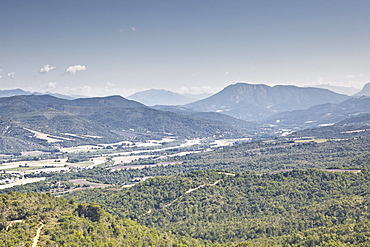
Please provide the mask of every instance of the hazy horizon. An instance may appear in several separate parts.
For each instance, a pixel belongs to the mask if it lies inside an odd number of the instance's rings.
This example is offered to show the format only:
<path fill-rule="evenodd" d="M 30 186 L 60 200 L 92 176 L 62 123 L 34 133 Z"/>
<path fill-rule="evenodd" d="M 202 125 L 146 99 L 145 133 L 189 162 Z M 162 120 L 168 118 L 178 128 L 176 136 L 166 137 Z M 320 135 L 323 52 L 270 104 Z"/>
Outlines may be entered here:
<path fill-rule="evenodd" d="M 370 80 L 370 42 L 369 17 L 370 2 L 365 0 L 351 1 L 340 0 L 336 1 L 297 1 L 293 0 L 273 1 L 210 1 L 86 1 L 31 1 L 17 0 L 0 2 L 1 39 L 0 54 L 0 90 L 19 88 L 33 92 L 47 92 L 71 95 L 102 96 L 118 94 L 126 97 L 134 93 L 153 88 L 180 93 L 215 93 L 227 86 L 239 82 L 255 84 L 278 85 L 317 86 L 325 84 L 337 87 L 352 87 L 359 90 Z"/>

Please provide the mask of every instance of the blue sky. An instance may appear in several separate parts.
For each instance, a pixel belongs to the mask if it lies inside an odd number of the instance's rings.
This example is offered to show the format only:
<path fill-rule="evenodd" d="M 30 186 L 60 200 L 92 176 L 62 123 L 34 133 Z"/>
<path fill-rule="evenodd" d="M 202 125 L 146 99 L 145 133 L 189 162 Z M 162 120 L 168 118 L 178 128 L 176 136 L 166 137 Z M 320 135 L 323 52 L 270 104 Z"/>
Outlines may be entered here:
<path fill-rule="evenodd" d="M 370 1 L 366 0 L 253 0 L 230 1 L 224 0 L 183 0 L 120 1 L 110 0 L 101 1 L 89 0 L 72 1 L 66 0 L 0 0 L 0 89 L 20 88 L 32 91 L 45 91 L 94 96 L 117 94 L 127 96 L 135 92 L 151 88 L 164 89 L 184 93 L 215 92 L 230 84 L 238 82 L 261 83 L 270 85 L 291 84 L 302 86 L 325 84 L 360 88 L 370 80 Z"/>

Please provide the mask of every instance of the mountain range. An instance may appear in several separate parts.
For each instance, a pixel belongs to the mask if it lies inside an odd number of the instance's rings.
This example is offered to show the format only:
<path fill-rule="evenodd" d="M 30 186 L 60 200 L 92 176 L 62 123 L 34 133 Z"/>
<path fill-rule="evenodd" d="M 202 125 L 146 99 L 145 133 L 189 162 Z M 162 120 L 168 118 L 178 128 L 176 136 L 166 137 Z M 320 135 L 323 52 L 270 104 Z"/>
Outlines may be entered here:
<path fill-rule="evenodd" d="M 129 99 L 134 100 L 149 106 L 160 105 L 181 105 L 189 103 L 205 98 L 210 95 L 206 94 L 202 94 L 198 95 L 192 94 L 188 94 L 184 95 L 166 90 L 160 89 L 149 89 L 151 90 L 147 90 L 140 92 L 139 92 L 127 97 Z"/>
<path fill-rule="evenodd" d="M 166 111 L 157 110 L 146 106 L 138 102 L 126 99 L 120 96 L 85 98 L 70 100 L 58 98 L 48 95 L 25 95 L 0 98 L 0 129 L 2 133 L 0 141 L 5 150 L 20 150 L 44 147 L 46 149 L 60 145 L 65 146 L 96 143 L 111 143 L 130 138 L 157 138 L 170 135 L 185 138 L 208 137 L 239 137 L 246 136 L 252 129 L 242 129 L 238 127 L 220 119 L 216 120 L 197 116 L 189 116 Z M 39 132 L 51 137 L 53 142 L 38 138 L 35 132 Z"/>
<path fill-rule="evenodd" d="M 72 145 L 108 142 L 114 142 L 129 138 L 157 138 L 170 135 L 185 138 L 208 137 L 246 137 L 266 135 L 265 129 L 260 126 L 273 126 L 278 129 L 284 129 L 298 130 L 323 126 L 332 125 L 350 118 L 370 113 L 370 98 L 365 96 L 355 97 L 336 93 L 326 89 L 297 87 L 293 86 L 269 86 L 261 84 L 236 83 L 209 97 L 195 102 L 183 105 L 158 105 L 151 107 L 136 101 L 117 96 L 69 99 L 47 95 L 37 95 L 21 90 L 6 90 L 0 91 L 0 143 L 3 150 L 46 149 L 54 148 L 59 145 L 68 146 Z M 162 90 L 150 90 L 147 95 L 171 95 L 175 98 L 176 94 Z M 53 136 L 53 142 L 38 138 L 34 131 Z M 368 83 L 361 92 L 365 94 L 370 88 Z M 359 123 L 363 120 L 355 119 L 350 120 Z M 4 97 L 11 94 L 18 96 Z"/>
<path fill-rule="evenodd" d="M 349 96 L 335 93 L 326 89 L 312 88 L 305 88 L 293 86 L 287 86 L 279 85 L 271 87 L 263 84 L 256 84 L 236 83 L 225 88 L 221 91 L 205 99 L 185 105 L 185 107 L 198 111 L 211 112 L 220 112 L 241 119 L 254 121 L 264 119 L 274 114 L 285 111 L 291 111 L 301 109 L 305 109 L 315 105 L 327 103 L 339 103 L 350 98 Z"/>
<path fill-rule="evenodd" d="M 11 89 L 9 90 L 0 90 L 0 98 L 4 97 L 8 97 L 26 95 L 50 95 L 59 98 L 66 99 L 70 100 L 78 98 L 82 98 L 86 96 L 68 95 L 67 95 L 56 93 L 47 92 L 45 93 L 33 92 L 25 91 L 21 89 Z"/>
<path fill-rule="evenodd" d="M 335 104 L 336 103 L 330 103 L 318 105 L 309 108 L 304 110 L 288 111 L 274 115 L 263 121 L 266 123 L 276 125 L 282 128 L 295 128 L 302 129 L 313 128 L 321 126 L 333 125 L 341 121 L 358 116 L 361 116 L 370 113 L 370 97 L 363 97 L 357 98 L 351 98 L 343 102 Z M 358 119 L 357 121 L 351 120 L 359 123 L 361 119 Z"/>

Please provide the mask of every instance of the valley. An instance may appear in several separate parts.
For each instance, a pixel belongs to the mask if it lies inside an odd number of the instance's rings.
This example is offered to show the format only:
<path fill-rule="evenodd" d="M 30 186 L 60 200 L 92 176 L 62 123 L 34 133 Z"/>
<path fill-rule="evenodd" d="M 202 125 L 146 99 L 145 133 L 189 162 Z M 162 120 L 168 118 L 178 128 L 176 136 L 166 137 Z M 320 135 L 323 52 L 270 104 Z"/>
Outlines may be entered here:
<path fill-rule="evenodd" d="M 2 0 L 0 7 L 0 247 L 301 247 L 370 247 L 370 0 L 308 1 L 205 0 L 201 1 L 60 0 L 52 1 Z"/>
<path fill-rule="evenodd" d="M 66 148 L 62 148 L 61 152 L 53 154 L 54 158 L 50 159 L 49 155 L 43 156 L 47 153 L 33 152 L 26 152 L 22 155 L 16 156 L 5 156 L 1 159 L 0 170 L 7 179 L 0 180 L 0 189 L 28 183 L 41 181 L 37 179 L 28 179 L 23 177 L 30 174 L 64 172 L 69 172 L 72 170 L 91 169 L 97 166 L 107 167 L 112 170 L 131 169 L 142 169 L 146 167 L 151 167 L 181 164 L 183 161 L 166 161 L 167 159 L 199 152 L 212 151 L 209 147 L 218 147 L 227 146 L 244 139 L 209 140 L 205 139 L 179 140 L 165 138 L 161 140 L 148 140 L 144 142 L 132 142 L 127 141 L 123 142 L 107 144 L 87 145 Z M 83 155 L 86 161 L 72 162 L 67 156 L 78 156 Z M 116 148 L 124 143 L 128 149 L 134 146 L 134 150 L 124 152 L 124 148 Z M 47 135 L 40 133 L 42 138 Z M 190 149 L 195 151 L 184 151 Z"/>
<path fill-rule="evenodd" d="M 216 112 L 200 112 L 176 106 L 158 106 L 154 109 L 118 96 L 110 97 L 67 100 L 47 96 L 37 97 L 31 96 L 11 97 L 11 104 L 4 98 L 0 104 L 2 139 L 0 193 L 4 201 L 22 201 L 31 207 L 41 209 L 41 214 L 22 208 L 15 202 L 11 206 L 17 214 L 0 205 L 4 216 L 0 222 L 0 236 L 7 236 L 7 243 L 18 243 L 18 239 L 47 246 L 59 245 L 66 246 L 71 242 L 77 242 L 84 246 L 99 242 L 96 234 L 110 240 L 110 246 L 118 246 L 123 243 L 119 231 L 131 239 L 139 238 L 139 242 L 159 243 L 158 235 L 166 246 L 365 246 L 370 243 L 368 206 L 370 141 L 369 129 L 370 119 L 367 110 L 370 106 L 367 98 L 344 98 L 343 103 L 332 103 L 273 114 L 264 120 L 246 121 Z M 41 196 L 50 206 L 46 207 L 26 199 Z M 125 227 L 141 229 L 138 235 L 130 236 Z M 238 84 L 231 88 L 242 87 L 243 95 L 252 87 Z M 8 106 L 15 112 L 12 118 L 5 118 Z M 47 216 L 48 208 L 53 208 L 55 216 Z M 310 115 L 316 108 L 320 114 Z M 305 91 L 298 88 L 296 96 Z M 25 107 L 33 109 L 24 114 Z M 257 93 L 264 86 L 256 86 Z M 29 233 L 21 229 L 33 229 Z M 291 94 L 294 87 L 288 87 Z"/>

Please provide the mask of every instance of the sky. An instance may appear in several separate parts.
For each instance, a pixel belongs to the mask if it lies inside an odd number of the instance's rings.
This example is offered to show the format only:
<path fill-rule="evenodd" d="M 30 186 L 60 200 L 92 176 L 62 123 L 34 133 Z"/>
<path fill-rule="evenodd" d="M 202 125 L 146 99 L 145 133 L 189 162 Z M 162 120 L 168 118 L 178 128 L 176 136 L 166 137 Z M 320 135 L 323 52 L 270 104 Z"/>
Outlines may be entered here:
<path fill-rule="evenodd" d="M 191 0 L 72 0 L 0 0 L 0 90 L 19 88 L 30 91 L 59 93 L 72 95 L 103 96 L 116 94 L 128 96 L 136 92 L 153 88 L 182 93 L 214 93 L 231 84 L 238 82 L 255 83 L 271 85 L 286 85 L 309 86 L 324 84 L 360 88 L 370 81 L 370 0 Z"/>

